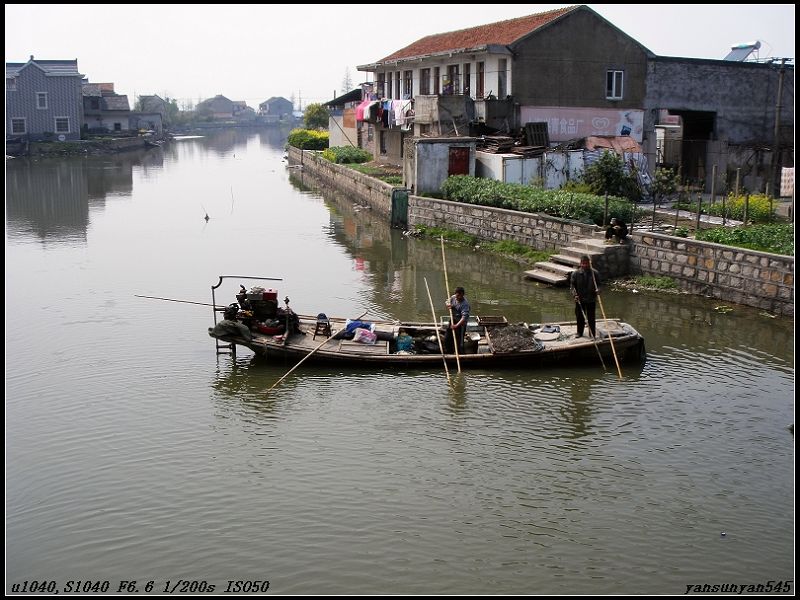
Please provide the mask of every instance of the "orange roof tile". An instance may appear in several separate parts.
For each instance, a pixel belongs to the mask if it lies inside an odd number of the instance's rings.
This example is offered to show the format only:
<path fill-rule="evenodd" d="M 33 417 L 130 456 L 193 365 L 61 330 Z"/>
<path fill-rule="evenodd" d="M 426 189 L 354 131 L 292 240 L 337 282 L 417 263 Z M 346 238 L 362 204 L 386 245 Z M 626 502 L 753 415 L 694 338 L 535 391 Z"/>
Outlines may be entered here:
<path fill-rule="evenodd" d="M 569 7 L 460 30 L 427 36 L 392 54 L 378 61 L 380 63 L 395 61 L 415 57 L 456 50 L 476 48 L 492 44 L 501 45 L 508 45 L 565 14 L 574 10 L 580 6 Z"/>

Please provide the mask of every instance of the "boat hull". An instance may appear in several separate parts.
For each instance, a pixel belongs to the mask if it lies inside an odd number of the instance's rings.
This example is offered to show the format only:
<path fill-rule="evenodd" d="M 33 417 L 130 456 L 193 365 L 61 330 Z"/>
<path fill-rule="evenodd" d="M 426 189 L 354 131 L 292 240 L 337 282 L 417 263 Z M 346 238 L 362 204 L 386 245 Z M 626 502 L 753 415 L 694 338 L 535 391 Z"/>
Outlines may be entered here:
<path fill-rule="evenodd" d="M 422 353 L 397 353 L 394 342 L 399 330 L 434 333 L 436 329 L 431 324 L 387 322 L 375 322 L 374 326 L 379 340 L 374 344 L 363 344 L 340 338 L 336 332 L 345 329 L 345 319 L 331 319 L 334 334 L 329 339 L 314 335 L 316 322 L 310 319 L 301 318 L 298 330 L 288 336 L 261 335 L 255 331 L 249 341 L 239 336 L 209 334 L 221 340 L 246 347 L 272 361 L 288 363 L 296 363 L 302 360 L 320 364 L 340 364 L 372 370 L 383 367 L 423 367 L 440 368 L 444 359 L 450 365 L 476 369 L 509 367 L 530 369 L 579 364 L 598 364 L 601 356 L 608 369 L 613 367 L 615 358 L 621 362 L 642 362 L 646 357 L 644 339 L 632 326 L 616 320 L 597 321 L 598 339 L 576 337 L 576 323 L 564 323 L 552 324 L 560 330 L 557 339 L 541 336 L 547 341 L 532 341 L 530 347 L 505 349 L 499 348 L 497 342 L 504 331 L 510 331 L 510 327 L 505 324 L 473 328 L 472 336 L 477 339 L 477 350 L 470 353 L 455 354 L 429 350 Z M 537 330 L 535 325 L 519 324 L 532 331 Z"/>

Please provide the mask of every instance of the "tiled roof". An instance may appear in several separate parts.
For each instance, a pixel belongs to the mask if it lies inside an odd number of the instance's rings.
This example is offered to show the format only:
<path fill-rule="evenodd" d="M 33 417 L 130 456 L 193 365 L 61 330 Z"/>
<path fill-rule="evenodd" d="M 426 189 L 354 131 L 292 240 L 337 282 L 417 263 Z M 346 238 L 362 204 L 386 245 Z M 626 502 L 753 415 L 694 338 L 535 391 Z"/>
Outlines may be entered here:
<path fill-rule="evenodd" d="M 398 51 L 382 59 L 377 63 L 382 63 L 429 55 L 444 52 L 480 48 L 489 45 L 509 45 L 530 33 L 567 13 L 579 8 L 578 5 L 484 25 L 425 37 Z"/>
<path fill-rule="evenodd" d="M 31 58 L 27 63 L 6 63 L 6 76 L 15 76 L 26 66 L 30 64 L 34 64 L 41 68 L 47 75 L 64 76 L 81 76 L 78 70 L 77 59 L 73 60 L 39 60 Z"/>
<path fill-rule="evenodd" d="M 109 95 L 102 98 L 105 105 L 105 110 L 112 111 L 129 111 L 130 109 L 127 95 L 115 95 L 113 96 Z"/>
<path fill-rule="evenodd" d="M 101 97 L 101 92 L 100 88 L 98 84 L 90 83 L 82 83 L 82 95 L 86 97 Z"/>

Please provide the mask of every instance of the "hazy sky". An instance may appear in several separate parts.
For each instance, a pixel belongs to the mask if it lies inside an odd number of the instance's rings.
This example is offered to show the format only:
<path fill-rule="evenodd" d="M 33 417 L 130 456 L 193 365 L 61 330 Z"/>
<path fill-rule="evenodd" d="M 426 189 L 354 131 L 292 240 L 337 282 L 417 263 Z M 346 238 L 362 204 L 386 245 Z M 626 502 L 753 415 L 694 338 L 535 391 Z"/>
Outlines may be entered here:
<path fill-rule="evenodd" d="M 341 92 L 346 70 L 355 85 L 367 79 L 367 74 L 356 71 L 356 65 L 374 62 L 426 35 L 460 29 L 559 8 L 569 4 L 491 4 L 459 9 L 450 4 L 260 5 L 219 4 L 159 5 L 5 4 L 5 49 L 7 62 L 26 62 L 31 54 L 40 59 L 77 59 L 80 72 L 94 82 L 114 82 L 117 93 L 128 95 L 132 104 L 136 95 L 157 94 L 178 99 L 179 105 L 221 94 L 232 100 L 245 100 L 252 108 L 272 96 L 301 98 L 303 104 L 328 100 Z M 760 57 L 795 57 L 795 5 L 663 5 L 659 7 L 591 4 L 591 8 L 658 55 L 722 59 L 733 44 L 760 40 Z"/>

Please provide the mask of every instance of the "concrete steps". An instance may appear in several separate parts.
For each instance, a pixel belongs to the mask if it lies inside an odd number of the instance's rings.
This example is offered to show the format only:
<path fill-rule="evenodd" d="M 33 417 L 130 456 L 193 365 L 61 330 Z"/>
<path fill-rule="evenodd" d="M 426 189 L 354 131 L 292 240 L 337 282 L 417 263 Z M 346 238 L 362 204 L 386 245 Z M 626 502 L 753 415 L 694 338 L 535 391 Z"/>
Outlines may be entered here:
<path fill-rule="evenodd" d="M 593 266 L 605 277 L 609 275 L 607 267 L 613 264 L 612 275 L 616 276 L 620 274 L 619 264 L 623 263 L 627 266 L 627 258 L 629 251 L 629 245 L 606 244 L 603 237 L 577 239 L 568 247 L 562 248 L 559 253 L 551 256 L 549 260 L 535 263 L 533 269 L 524 272 L 524 277 L 553 285 L 568 285 L 570 274 L 579 267 L 580 257 L 584 255 L 589 256 Z M 623 271 L 627 272 L 627 267 Z"/>

